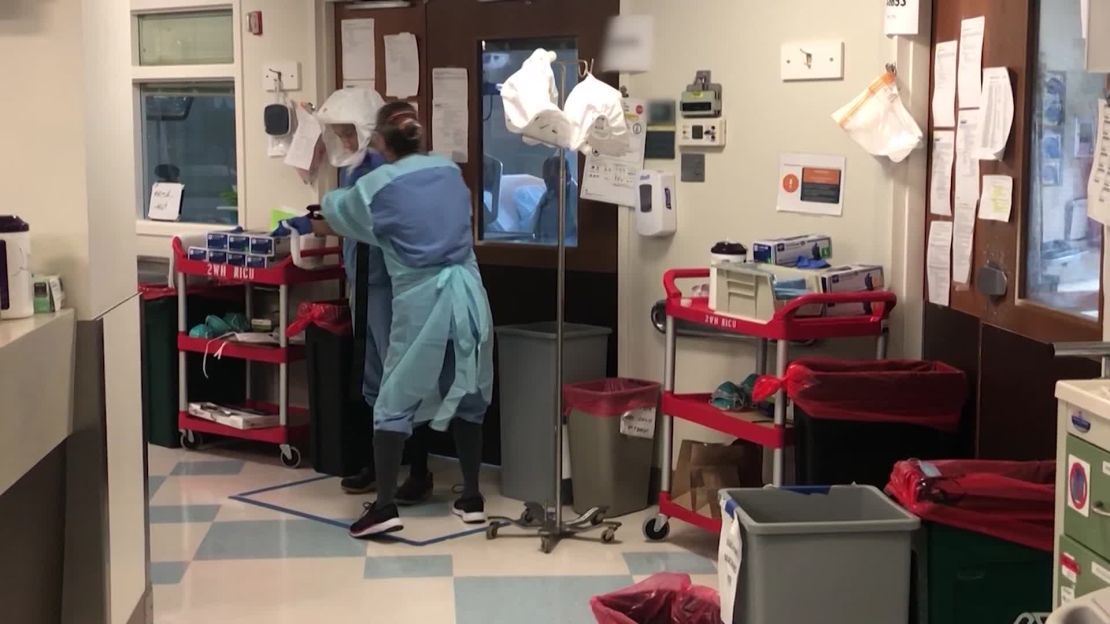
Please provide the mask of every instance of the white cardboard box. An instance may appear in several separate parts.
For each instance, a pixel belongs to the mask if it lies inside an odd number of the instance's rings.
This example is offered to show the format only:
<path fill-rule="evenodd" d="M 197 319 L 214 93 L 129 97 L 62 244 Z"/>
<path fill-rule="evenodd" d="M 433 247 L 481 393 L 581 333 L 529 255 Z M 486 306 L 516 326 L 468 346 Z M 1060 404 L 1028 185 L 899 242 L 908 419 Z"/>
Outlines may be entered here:
<path fill-rule="evenodd" d="M 825 235 L 802 235 L 798 236 L 776 239 L 758 240 L 753 243 L 752 250 L 752 261 L 758 263 L 764 263 L 781 266 L 795 266 L 800 258 L 822 259 L 826 260 L 832 257 L 832 245 L 831 238 Z"/>
<path fill-rule="evenodd" d="M 883 290 L 885 286 L 883 267 L 876 265 L 848 265 L 827 269 L 821 273 L 821 287 L 824 292 L 833 293 L 853 292 Z M 869 314 L 872 308 L 869 304 L 855 303 L 857 304 L 828 304 L 826 314 L 829 316 L 848 316 Z"/>

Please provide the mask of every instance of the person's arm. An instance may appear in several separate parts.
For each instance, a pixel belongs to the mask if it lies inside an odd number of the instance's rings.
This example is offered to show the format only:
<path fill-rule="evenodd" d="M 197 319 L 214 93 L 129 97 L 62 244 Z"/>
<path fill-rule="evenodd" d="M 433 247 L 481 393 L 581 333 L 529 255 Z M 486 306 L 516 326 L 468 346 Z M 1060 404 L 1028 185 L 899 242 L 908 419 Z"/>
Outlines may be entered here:
<path fill-rule="evenodd" d="M 329 224 L 325 219 L 312 219 L 312 230 L 314 234 L 328 236 L 338 235 L 337 233 Z"/>
<path fill-rule="evenodd" d="M 373 220 L 369 204 L 364 199 L 358 188 L 341 189 L 330 192 L 324 198 L 321 213 L 323 220 L 314 222 L 314 231 L 321 232 L 315 228 L 326 228 L 329 233 L 368 244 L 377 244 L 373 231 Z"/>

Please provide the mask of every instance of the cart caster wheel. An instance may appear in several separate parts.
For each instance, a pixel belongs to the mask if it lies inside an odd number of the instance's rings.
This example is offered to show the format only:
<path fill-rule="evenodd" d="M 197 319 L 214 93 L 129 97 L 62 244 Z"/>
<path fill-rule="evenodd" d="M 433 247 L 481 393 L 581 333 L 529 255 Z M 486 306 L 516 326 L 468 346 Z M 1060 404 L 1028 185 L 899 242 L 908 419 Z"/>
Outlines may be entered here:
<path fill-rule="evenodd" d="M 643 533 L 646 538 L 651 541 L 663 541 L 668 537 L 670 528 L 668 519 L 662 516 L 656 516 L 646 520 L 643 525 Z"/>
<path fill-rule="evenodd" d="M 202 441 L 201 434 L 188 430 L 180 432 L 180 445 L 188 450 L 194 451 L 200 448 Z"/>
<path fill-rule="evenodd" d="M 487 540 L 492 540 L 496 539 L 498 535 L 498 531 L 499 527 L 495 524 L 492 524 L 487 527 L 485 532 Z"/>
<path fill-rule="evenodd" d="M 531 510 L 526 508 L 520 515 L 520 522 L 524 525 L 531 525 L 535 520 L 531 511 Z"/>
<path fill-rule="evenodd" d="M 555 545 L 555 538 L 550 535 L 545 535 L 541 537 L 541 551 L 545 554 L 549 554 L 553 552 Z"/>
<path fill-rule="evenodd" d="M 281 456 L 281 461 L 283 465 L 289 468 L 295 469 L 300 467 L 302 459 L 300 451 L 295 447 L 290 446 L 282 449 Z"/>
<path fill-rule="evenodd" d="M 601 540 L 603 543 L 610 544 L 615 541 L 616 534 L 616 530 L 612 528 L 606 528 L 601 535 Z"/>
<path fill-rule="evenodd" d="M 601 509 L 591 516 L 590 521 L 591 526 L 600 526 L 605 520 L 605 516 L 608 509 Z"/>

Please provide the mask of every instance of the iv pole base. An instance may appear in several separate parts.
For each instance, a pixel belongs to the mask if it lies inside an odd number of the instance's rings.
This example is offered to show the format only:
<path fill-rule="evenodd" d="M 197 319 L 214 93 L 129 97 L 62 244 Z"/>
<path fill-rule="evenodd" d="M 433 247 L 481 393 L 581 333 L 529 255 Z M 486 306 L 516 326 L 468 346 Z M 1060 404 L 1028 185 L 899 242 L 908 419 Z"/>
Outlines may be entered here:
<path fill-rule="evenodd" d="M 502 528 L 513 527 L 528 531 L 535 531 L 541 540 L 541 551 L 547 554 L 551 553 L 559 542 L 564 539 L 581 539 L 581 535 L 598 530 L 602 531 L 600 541 L 607 544 L 616 542 L 616 532 L 621 526 L 621 522 L 605 520 L 606 508 L 592 508 L 577 518 L 557 525 L 554 511 L 546 509 L 541 503 L 528 502 L 519 518 L 499 517 L 490 517 L 490 523 L 486 532 L 486 538 L 492 540 L 497 538 Z M 528 537 L 527 534 L 512 537 Z"/>

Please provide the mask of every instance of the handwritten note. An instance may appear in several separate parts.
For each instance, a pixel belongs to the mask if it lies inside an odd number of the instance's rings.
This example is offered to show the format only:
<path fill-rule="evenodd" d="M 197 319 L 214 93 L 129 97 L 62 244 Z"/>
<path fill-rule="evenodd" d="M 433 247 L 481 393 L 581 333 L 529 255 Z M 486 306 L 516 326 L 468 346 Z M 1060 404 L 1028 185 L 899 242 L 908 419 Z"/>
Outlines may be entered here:
<path fill-rule="evenodd" d="M 158 182 L 152 185 L 148 214 L 148 219 L 163 221 L 175 221 L 179 218 L 183 193 L 184 185 L 180 183 Z"/>
<path fill-rule="evenodd" d="M 937 44 L 935 51 L 934 74 L 934 89 L 932 107 L 935 126 L 941 128 L 950 128 L 955 126 L 956 122 L 955 114 L 956 100 L 957 78 L 958 41 L 954 40 Z"/>
<path fill-rule="evenodd" d="M 647 439 L 654 439 L 655 434 L 656 416 L 656 410 L 652 408 L 650 409 L 638 409 L 627 412 L 620 417 L 620 434 L 631 437 Z"/>
<path fill-rule="evenodd" d="M 985 175 L 983 179 L 983 192 L 980 200 L 979 219 L 1009 222 L 1013 204 L 1014 179 L 1010 176 L 1000 175 Z"/>

